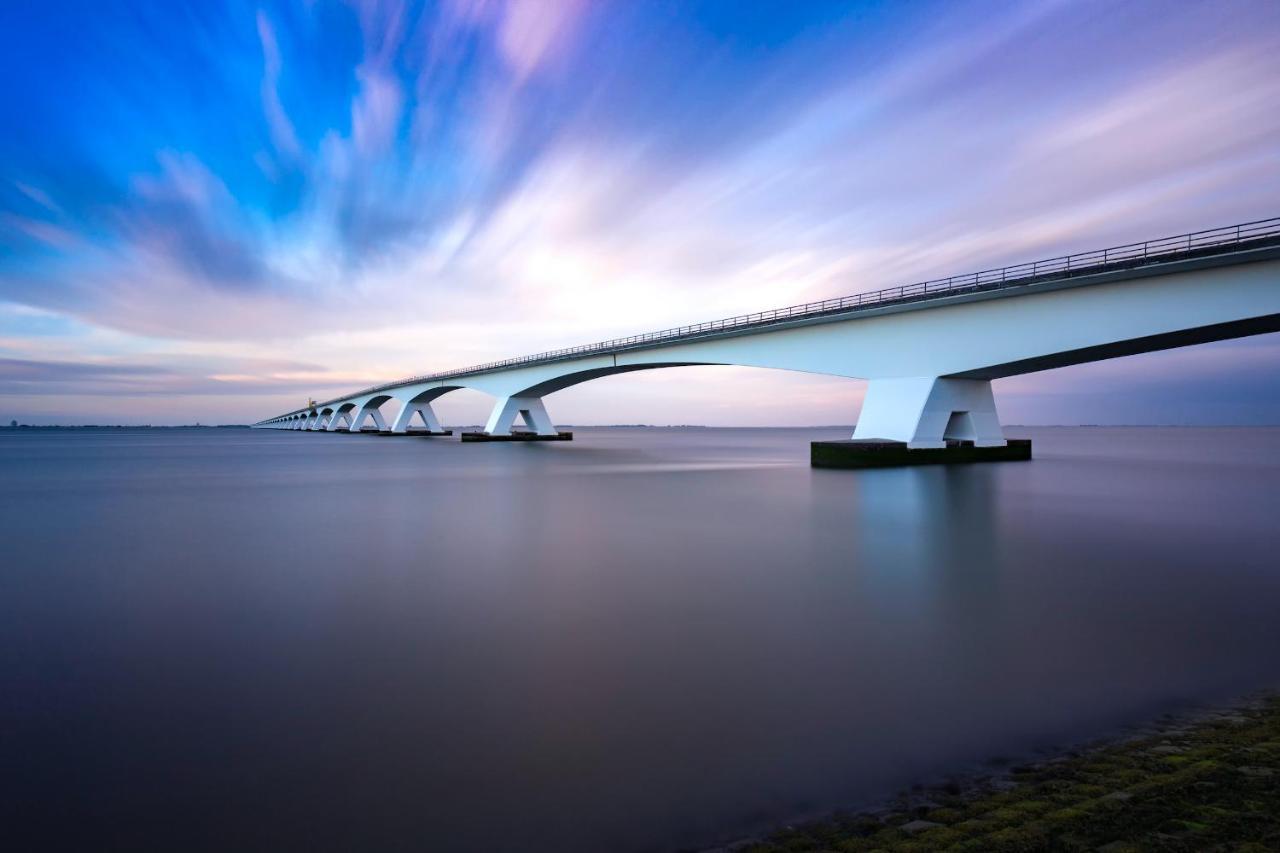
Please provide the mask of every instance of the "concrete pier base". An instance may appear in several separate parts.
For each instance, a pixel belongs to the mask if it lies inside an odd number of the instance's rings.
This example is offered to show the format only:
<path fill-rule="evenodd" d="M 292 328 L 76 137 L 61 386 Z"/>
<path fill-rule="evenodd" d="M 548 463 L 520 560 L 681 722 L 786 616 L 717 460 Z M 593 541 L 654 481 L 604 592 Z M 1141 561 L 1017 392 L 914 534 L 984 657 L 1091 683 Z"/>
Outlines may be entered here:
<path fill-rule="evenodd" d="M 1032 459 L 1031 439 L 1009 439 L 1005 446 L 976 446 L 970 441 L 948 441 L 944 448 L 909 448 L 905 442 L 887 441 L 876 439 L 855 439 L 850 440 L 811 442 L 811 466 L 827 468 L 868 468 L 931 464 L 953 464 L 996 461 L 1023 461 Z"/>
<path fill-rule="evenodd" d="M 396 432 L 389 430 L 379 432 L 379 435 L 386 436 L 398 436 L 403 437 L 407 436 L 420 437 L 434 437 L 449 436 L 453 435 L 453 430 L 444 430 L 434 431 L 422 429 L 415 429 L 402 432 Z"/>
<path fill-rule="evenodd" d="M 567 441 L 572 440 L 574 434 L 570 431 L 561 431 L 554 434 L 545 435 L 532 432 L 520 432 L 493 434 L 482 432 L 463 432 L 460 439 L 464 442 L 492 442 L 515 441 Z"/>

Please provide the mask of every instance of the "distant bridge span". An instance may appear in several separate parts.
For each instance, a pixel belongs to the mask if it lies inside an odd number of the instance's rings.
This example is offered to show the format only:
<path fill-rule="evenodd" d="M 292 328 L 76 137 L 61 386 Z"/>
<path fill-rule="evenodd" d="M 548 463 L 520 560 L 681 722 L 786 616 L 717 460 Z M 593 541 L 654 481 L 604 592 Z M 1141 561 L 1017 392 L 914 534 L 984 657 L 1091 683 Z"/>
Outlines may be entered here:
<path fill-rule="evenodd" d="M 415 416 L 431 431 L 442 429 L 431 405 L 436 398 L 459 388 L 476 389 L 498 398 L 483 431 L 495 436 L 512 432 L 518 419 L 542 436 L 557 432 L 543 401 L 544 396 L 585 381 L 631 371 L 697 365 L 755 366 L 870 380 L 854 437 L 901 441 L 913 448 L 942 447 L 947 439 L 970 440 L 980 447 L 1005 444 L 990 384 L 992 379 L 1098 360 L 1280 330 L 1280 217 L 737 317 L 417 377 L 370 388 L 256 423 L 257 428 L 360 430 L 368 419 L 381 431 L 406 432 Z M 402 406 L 389 427 L 380 408 L 394 399 Z"/>

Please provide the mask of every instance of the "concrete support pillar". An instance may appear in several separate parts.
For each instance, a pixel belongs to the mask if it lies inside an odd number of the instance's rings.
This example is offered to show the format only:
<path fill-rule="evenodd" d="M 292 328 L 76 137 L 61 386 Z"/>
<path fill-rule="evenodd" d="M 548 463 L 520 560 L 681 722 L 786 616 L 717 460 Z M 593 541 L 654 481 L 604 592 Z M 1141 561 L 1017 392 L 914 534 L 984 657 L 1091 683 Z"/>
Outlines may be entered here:
<path fill-rule="evenodd" d="M 423 423 L 430 432 L 443 432 L 443 428 L 430 403 L 406 403 L 394 421 L 391 431 L 395 433 L 403 433 L 407 432 L 414 415 L 419 415 Z"/>
<path fill-rule="evenodd" d="M 493 410 L 483 431 L 490 435 L 511 433 L 517 416 L 521 417 L 527 426 L 539 435 L 555 435 L 559 433 L 551 420 L 540 397 L 526 397 L 512 396 L 498 401 Z"/>
<path fill-rule="evenodd" d="M 371 419 L 380 431 L 387 431 L 387 426 L 378 408 L 366 406 L 356 411 L 350 429 L 353 433 L 360 430 L 366 418 Z"/>
<path fill-rule="evenodd" d="M 911 448 L 944 448 L 946 439 L 967 440 L 980 447 L 1006 445 L 989 380 L 924 377 L 909 378 L 875 379 L 870 381 L 853 438 L 903 441 Z"/>

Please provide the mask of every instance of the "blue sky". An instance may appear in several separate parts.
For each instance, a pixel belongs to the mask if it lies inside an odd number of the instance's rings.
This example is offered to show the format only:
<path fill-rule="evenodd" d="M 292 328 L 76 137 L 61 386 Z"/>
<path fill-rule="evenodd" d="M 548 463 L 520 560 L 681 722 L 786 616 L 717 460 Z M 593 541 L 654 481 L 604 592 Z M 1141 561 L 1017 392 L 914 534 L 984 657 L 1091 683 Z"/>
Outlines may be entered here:
<path fill-rule="evenodd" d="M 1280 214 L 1280 3 L 1250 2 L 857 3 L 625 2 L 618 0 L 451 0 L 439 3 L 7 2 L 0 10 L 0 415 L 30 422 L 247 422 L 376 381 L 1055 254 Z M 1270 336 L 1002 380 L 996 389 L 1004 420 L 1014 423 L 1280 423 L 1280 341 Z M 548 402 L 558 421 L 779 425 L 852 422 L 862 394 L 861 382 L 738 368 L 693 368 L 610 378 L 559 393 Z M 447 422 L 480 422 L 490 401 L 461 391 L 438 403 Z"/>

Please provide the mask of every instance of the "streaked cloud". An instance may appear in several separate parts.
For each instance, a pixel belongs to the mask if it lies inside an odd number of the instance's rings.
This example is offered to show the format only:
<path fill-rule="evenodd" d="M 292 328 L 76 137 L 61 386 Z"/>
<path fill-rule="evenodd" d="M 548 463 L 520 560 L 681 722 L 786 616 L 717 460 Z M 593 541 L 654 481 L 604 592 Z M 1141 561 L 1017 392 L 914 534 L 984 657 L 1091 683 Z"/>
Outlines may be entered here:
<path fill-rule="evenodd" d="M 1280 172 L 1280 8 L 1263 0 L 1230 4 L 1088 3 L 887 6 L 815 3 L 769 6 L 458 0 L 429 5 L 323 1 L 300 5 L 125 4 L 83 11 L 95 39 L 81 42 L 36 7 L 0 11 L 0 38 L 17 84 L 0 97 L 0 200 L 0 357 L 31 364 L 86 364 L 76 387 L 118 388 L 125 374 L 93 373 L 105 358 L 162 372 L 129 374 L 131 387 L 170 388 L 170 378 L 224 399 L 229 420 L 247 420 L 328 390 L 343 377 L 377 380 L 1275 213 Z M 725 370 L 688 373 L 700 399 L 680 400 L 670 379 L 631 377 L 562 393 L 554 413 L 565 420 L 691 421 L 724 417 L 720 404 L 743 393 L 783 402 L 734 415 L 749 423 L 850 421 L 861 389 L 837 395 L 828 379 Z M 1010 382 L 1002 394 L 1028 399 L 1070 386 L 1069 371 Z M 1262 344 L 1254 341 L 1204 358 L 1222 382 Z M 1125 383 L 1172 373 L 1192 354 L 1150 356 Z M 47 57 L 42 78 L 21 63 L 35 52 Z M 311 366 L 302 371 L 266 370 L 275 359 Z M 47 334 L 49 316 L 66 320 L 60 334 Z"/>
<path fill-rule="evenodd" d="M 282 69 L 282 61 L 273 26 L 265 13 L 259 10 L 256 17 L 258 34 L 262 47 L 264 68 L 261 89 L 263 111 L 272 140 L 278 153 L 291 160 L 299 160 L 302 155 L 302 149 L 294 128 L 282 104 L 279 91 L 279 80 Z"/>

